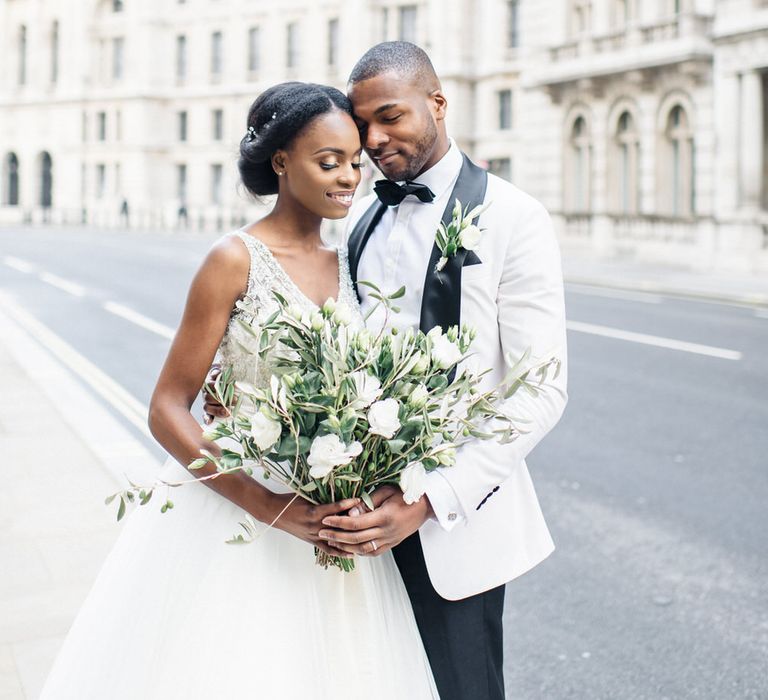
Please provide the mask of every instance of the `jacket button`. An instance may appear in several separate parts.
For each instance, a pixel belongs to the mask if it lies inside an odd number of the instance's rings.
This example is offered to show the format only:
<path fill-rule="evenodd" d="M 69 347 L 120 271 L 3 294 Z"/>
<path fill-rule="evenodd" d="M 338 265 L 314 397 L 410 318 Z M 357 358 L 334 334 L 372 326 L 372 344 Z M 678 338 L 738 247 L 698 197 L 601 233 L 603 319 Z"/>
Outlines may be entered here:
<path fill-rule="evenodd" d="M 447 515 L 447 519 L 450 521 L 454 521 L 457 519 L 457 515 L 455 512 L 451 512 Z"/>

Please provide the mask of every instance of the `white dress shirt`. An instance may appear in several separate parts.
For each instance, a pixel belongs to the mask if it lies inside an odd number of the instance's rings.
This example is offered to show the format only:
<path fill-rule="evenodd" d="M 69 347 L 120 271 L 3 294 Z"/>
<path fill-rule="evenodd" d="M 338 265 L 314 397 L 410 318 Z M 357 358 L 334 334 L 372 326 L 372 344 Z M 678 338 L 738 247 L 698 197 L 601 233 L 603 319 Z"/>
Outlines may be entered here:
<path fill-rule="evenodd" d="M 408 196 L 397 206 L 388 207 L 369 239 L 362 253 L 358 267 L 357 281 L 372 281 L 387 295 L 405 286 L 406 294 L 396 302 L 401 311 L 388 320 L 390 326 L 419 328 L 424 284 L 437 229 L 461 169 L 464 156 L 451 138 L 449 149 L 440 161 L 416 178 L 415 182 L 428 186 L 436 196 L 432 202 L 424 203 L 414 196 Z M 428 475 L 426 492 L 437 520 L 447 531 L 464 518 L 460 502 L 450 485 L 437 469 Z M 370 288 L 360 284 L 359 289 L 363 314 L 367 314 L 376 301 L 369 296 Z M 380 328 L 384 320 L 384 311 L 379 307 L 366 324 L 375 329 Z M 365 198 L 366 206 L 357 206 L 350 219 L 352 225 L 372 202 L 371 198 Z"/>

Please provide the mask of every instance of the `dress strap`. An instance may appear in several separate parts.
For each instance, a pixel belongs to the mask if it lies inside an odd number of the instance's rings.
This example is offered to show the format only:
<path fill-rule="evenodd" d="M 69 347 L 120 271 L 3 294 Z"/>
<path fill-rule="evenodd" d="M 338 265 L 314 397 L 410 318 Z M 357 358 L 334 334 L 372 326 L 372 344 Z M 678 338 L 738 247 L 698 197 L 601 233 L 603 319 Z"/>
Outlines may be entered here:
<path fill-rule="evenodd" d="M 254 298 L 258 296 L 259 290 L 268 289 L 272 287 L 274 276 L 274 271 L 269 263 L 269 258 L 265 244 L 254 237 L 243 231 L 239 230 L 234 233 L 239 238 L 240 238 L 248 250 L 250 255 L 250 262 L 248 284 L 246 296 Z"/>

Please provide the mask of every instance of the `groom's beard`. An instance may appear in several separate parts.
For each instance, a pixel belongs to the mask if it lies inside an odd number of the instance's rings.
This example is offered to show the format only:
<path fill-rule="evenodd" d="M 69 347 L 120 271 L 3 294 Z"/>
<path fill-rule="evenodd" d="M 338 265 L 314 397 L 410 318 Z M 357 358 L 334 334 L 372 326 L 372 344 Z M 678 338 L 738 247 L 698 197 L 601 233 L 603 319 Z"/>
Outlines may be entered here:
<path fill-rule="evenodd" d="M 419 138 L 412 146 L 412 153 L 408 155 L 399 151 L 399 161 L 406 161 L 402 163 L 397 163 L 391 168 L 377 166 L 381 173 L 390 180 L 394 181 L 413 180 L 422 172 L 434 149 L 438 138 L 438 132 L 434 122 L 430 117 L 426 122 Z M 369 156 L 373 158 L 387 150 L 385 149 L 369 152 Z M 378 164 L 378 160 L 373 161 Z"/>

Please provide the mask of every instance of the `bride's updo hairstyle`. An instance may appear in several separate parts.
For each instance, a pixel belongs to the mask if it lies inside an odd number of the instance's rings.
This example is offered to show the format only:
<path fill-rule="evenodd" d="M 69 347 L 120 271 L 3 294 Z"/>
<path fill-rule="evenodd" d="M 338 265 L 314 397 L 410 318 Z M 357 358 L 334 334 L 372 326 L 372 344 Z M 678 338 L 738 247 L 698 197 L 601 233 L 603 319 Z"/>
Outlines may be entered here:
<path fill-rule="evenodd" d="M 336 109 L 352 114 L 352 105 L 348 98 L 338 89 L 318 84 L 297 82 L 287 82 L 273 86 L 262 93 L 250 107 L 247 120 L 247 131 L 240 144 L 240 156 L 238 160 L 238 167 L 243 184 L 252 195 L 259 196 L 278 194 L 278 178 L 271 164 L 271 157 L 278 150 L 287 148 L 294 139 L 318 117 Z"/>

